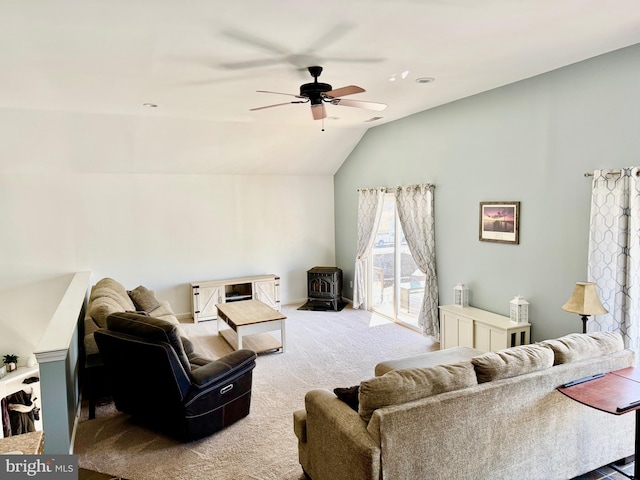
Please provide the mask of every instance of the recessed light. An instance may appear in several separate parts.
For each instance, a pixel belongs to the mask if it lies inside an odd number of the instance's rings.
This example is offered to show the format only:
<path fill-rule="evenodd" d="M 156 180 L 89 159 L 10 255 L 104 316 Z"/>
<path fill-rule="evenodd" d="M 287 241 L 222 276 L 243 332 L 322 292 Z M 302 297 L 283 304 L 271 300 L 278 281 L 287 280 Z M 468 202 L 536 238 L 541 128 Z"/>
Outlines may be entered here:
<path fill-rule="evenodd" d="M 431 77 L 420 77 L 415 80 L 417 84 L 418 83 L 424 84 L 428 83 L 431 83 L 435 81 L 435 78 Z"/>
<path fill-rule="evenodd" d="M 143 107 L 152 108 L 157 108 L 158 106 L 157 104 L 151 103 L 143 103 L 142 105 Z"/>

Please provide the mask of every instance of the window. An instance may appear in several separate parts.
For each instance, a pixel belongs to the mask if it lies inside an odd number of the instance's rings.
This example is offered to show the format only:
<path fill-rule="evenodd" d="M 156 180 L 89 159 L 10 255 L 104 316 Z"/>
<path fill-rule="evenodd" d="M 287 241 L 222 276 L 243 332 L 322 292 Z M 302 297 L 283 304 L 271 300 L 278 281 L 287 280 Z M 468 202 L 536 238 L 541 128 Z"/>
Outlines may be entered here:
<path fill-rule="evenodd" d="M 382 217 L 374 240 L 370 273 L 368 271 L 368 296 L 371 300 L 371 309 L 376 312 L 412 328 L 418 328 L 418 316 L 422 303 L 425 284 L 425 276 L 418 268 L 410 252 L 398 218 L 395 199 L 393 194 L 386 194 L 384 198 Z"/>

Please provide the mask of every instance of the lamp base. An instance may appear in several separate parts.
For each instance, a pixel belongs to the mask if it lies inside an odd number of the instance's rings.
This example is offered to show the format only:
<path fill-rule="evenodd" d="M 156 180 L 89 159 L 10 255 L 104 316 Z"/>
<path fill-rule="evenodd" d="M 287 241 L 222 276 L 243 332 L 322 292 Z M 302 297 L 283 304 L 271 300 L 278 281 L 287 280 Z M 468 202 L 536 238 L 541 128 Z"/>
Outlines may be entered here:
<path fill-rule="evenodd" d="M 582 315 L 581 317 L 583 324 L 583 332 L 581 333 L 587 333 L 587 326 L 588 316 L 586 315 Z"/>

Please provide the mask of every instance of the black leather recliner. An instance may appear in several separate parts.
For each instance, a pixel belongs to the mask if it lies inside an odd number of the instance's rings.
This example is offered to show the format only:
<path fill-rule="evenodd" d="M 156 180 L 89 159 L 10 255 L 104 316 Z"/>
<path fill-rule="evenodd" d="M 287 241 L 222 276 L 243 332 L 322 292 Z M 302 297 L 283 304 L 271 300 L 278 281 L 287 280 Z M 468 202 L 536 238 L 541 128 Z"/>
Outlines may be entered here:
<path fill-rule="evenodd" d="M 207 436 L 235 422 L 249 414 L 251 397 L 252 371 L 255 366 L 256 354 L 250 350 L 239 350 L 214 361 L 199 357 L 196 353 L 186 354 L 175 325 L 163 320 L 134 313 L 111 314 L 107 319 L 107 329 L 101 329 L 95 332 L 95 338 L 110 380 L 113 398 L 117 409 L 133 416 L 149 426 L 185 440 L 193 440 Z"/>

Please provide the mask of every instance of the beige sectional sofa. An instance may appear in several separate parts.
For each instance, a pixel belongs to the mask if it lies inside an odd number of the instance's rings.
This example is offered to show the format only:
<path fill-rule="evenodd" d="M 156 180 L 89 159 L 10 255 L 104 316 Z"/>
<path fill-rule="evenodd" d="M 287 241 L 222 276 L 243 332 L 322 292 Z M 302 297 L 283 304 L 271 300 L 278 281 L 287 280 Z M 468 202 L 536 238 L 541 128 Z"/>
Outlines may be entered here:
<path fill-rule="evenodd" d="M 473 350 L 434 353 L 447 356 L 454 363 L 434 365 L 433 355 L 381 364 L 375 370 L 382 375 L 363 381 L 358 387 L 358 412 L 327 390 L 312 390 L 305 396 L 305 409 L 294 412 L 294 430 L 298 440 L 300 465 L 312 480 L 371 480 L 462 479 L 469 480 L 504 479 L 559 480 L 572 478 L 633 454 L 635 415 L 612 415 L 578 403 L 557 391 L 556 387 L 579 378 L 632 366 L 634 362 L 634 352 L 624 349 L 621 337 L 611 331 L 590 334 L 574 334 L 536 344 L 476 355 Z"/>

